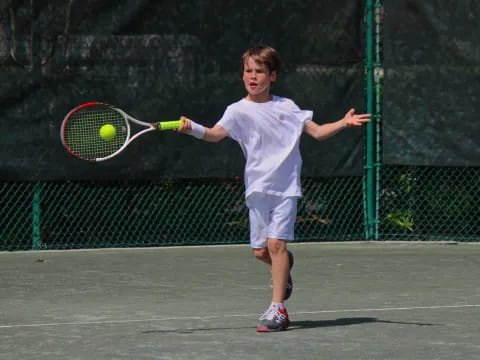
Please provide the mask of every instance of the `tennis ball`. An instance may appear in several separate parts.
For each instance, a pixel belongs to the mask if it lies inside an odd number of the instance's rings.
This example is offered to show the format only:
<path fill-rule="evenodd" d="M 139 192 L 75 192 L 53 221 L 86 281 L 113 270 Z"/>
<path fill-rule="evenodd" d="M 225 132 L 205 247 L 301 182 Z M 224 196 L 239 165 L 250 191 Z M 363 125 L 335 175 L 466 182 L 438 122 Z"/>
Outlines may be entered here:
<path fill-rule="evenodd" d="M 101 127 L 99 132 L 101 137 L 105 140 L 109 140 L 113 139 L 116 135 L 116 129 L 113 125 L 109 124 L 106 124 Z"/>

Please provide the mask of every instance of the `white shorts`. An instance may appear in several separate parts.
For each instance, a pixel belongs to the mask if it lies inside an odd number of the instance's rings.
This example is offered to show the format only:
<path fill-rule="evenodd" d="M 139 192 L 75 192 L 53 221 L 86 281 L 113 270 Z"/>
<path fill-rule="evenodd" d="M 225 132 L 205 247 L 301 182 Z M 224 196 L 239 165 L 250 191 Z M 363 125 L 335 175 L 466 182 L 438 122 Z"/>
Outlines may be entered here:
<path fill-rule="evenodd" d="M 246 200 L 247 207 L 249 208 L 250 232 L 250 246 L 253 248 L 267 248 L 267 238 L 274 238 L 289 241 L 294 241 L 294 230 L 297 211 L 297 197 L 283 197 L 260 193 L 252 193 Z"/>

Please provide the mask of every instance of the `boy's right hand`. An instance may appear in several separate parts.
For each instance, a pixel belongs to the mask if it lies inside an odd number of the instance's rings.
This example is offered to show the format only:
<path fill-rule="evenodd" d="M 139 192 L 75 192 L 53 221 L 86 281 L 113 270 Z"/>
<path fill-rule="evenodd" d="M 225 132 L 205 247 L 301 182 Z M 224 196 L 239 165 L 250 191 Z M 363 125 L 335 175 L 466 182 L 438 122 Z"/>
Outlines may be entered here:
<path fill-rule="evenodd" d="M 186 133 L 190 133 L 192 129 L 191 122 L 187 117 L 181 115 L 180 120 L 182 123 L 178 129 L 176 130 L 179 132 Z"/>

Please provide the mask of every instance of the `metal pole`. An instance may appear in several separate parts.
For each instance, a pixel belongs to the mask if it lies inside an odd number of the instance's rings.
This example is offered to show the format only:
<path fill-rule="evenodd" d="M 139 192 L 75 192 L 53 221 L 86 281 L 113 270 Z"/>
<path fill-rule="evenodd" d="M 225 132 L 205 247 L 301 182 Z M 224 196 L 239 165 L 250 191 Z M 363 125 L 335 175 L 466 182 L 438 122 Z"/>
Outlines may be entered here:
<path fill-rule="evenodd" d="M 381 154 L 381 139 L 382 133 L 381 129 L 382 125 L 382 92 L 384 73 L 382 66 L 381 47 L 381 39 L 382 18 L 383 14 L 382 13 L 383 0 L 375 0 L 375 45 L 376 43 L 375 56 L 374 72 L 375 78 L 375 95 L 376 99 L 375 104 L 375 130 L 376 134 L 375 151 L 375 175 L 376 179 L 375 188 L 375 230 L 374 237 L 376 241 L 380 239 L 379 229 L 380 225 L 380 200 L 381 178 L 381 167 L 382 163 Z"/>
<path fill-rule="evenodd" d="M 364 189 L 365 205 L 365 220 L 366 224 L 365 231 L 365 236 L 367 240 L 375 240 L 375 202 L 376 196 L 375 189 L 376 185 L 375 174 L 375 118 L 372 116 L 372 121 L 366 125 L 365 172 L 365 185 Z M 374 102 L 375 98 L 374 79 L 374 7 L 373 0 L 367 0 L 366 3 L 366 109 L 367 113 L 374 114 Z"/>
<path fill-rule="evenodd" d="M 33 186 L 32 203 L 32 249 L 37 250 L 41 248 L 41 185 L 39 181 L 36 181 Z"/>

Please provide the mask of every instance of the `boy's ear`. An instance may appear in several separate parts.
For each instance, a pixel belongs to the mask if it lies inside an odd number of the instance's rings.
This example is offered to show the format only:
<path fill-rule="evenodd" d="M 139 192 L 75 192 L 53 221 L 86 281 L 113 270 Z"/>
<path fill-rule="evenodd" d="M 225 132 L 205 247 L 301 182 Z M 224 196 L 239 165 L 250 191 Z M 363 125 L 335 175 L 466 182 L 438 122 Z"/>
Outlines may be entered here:
<path fill-rule="evenodd" d="M 271 71 L 270 76 L 270 81 L 273 82 L 275 81 L 277 76 L 277 72 L 275 71 Z"/>

